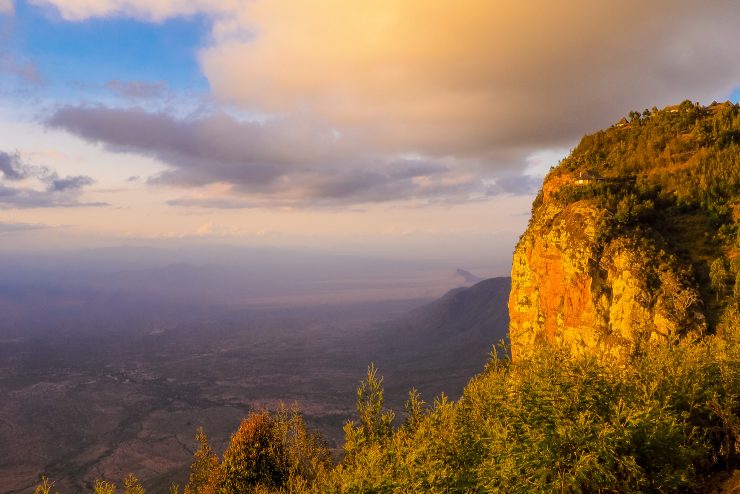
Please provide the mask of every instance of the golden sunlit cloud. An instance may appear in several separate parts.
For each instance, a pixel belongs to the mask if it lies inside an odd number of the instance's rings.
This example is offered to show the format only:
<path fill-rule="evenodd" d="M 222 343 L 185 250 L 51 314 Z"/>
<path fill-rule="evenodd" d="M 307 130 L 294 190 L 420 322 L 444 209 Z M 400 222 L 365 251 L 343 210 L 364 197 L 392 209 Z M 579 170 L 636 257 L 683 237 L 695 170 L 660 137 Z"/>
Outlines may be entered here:
<path fill-rule="evenodd" d="M 740 66 L 727 61 L 740 59 L 740 43 L 733 42 L 740 14 L 735 1 L 721 0 L 700 5 L 690 0 L 643 2 L 635 0 L 595 2 L 584 0 L 511 2 L 491 0 L 357 0 L 350 2 L 339 0 L 33 0 L 38 4 L 53 4 L 66 19 L 127 15 L 151 21 L 200 12 L 213 17 L 212 43 L 201 51 L 201 64 L 216 96 L 250 110 L 269 114 L 306 113 L 334 125 L 343 136 L 362 135 L 377 150 L 423 153 L 427 155 L 481 155 L 494 162 L 522 156 L 521 148 L 546 147 L 570 142 L 587 130 L 607 125 L 631 109 L 671 103 L 687 98 L 701 100 L 726 98 L 740 77 Z"/>
<path fill-rule="evenodd" d="M 308 112 L 329 120 L 345 132 L 356 132 L 371 138 L 376 148 L 440 155 L 497 154 L 504 148 L 560 143 L 585 129 L 605 125 L 636 105 L 666 104 L 689 97 L 697 99 L 726 96 L 740 75 L 740 66 L 726 61 L 740 59 L 740 44 L 721 41 L 732 39 L 740 16 L 734 2 L 714 2 L 698 7 L 694 2 L 591 2 L 587 1 L 531 2 L 420 0 L 264 0 L 251 2 L 237 13 L 241 26 L 254 33 L 252 39 L 223 37 L 202 52 L 201 62 L 217 96 L 251 109 L 274 113 Z M 708 24 L 712 25 L 712 36 L 704 36 Z"/>

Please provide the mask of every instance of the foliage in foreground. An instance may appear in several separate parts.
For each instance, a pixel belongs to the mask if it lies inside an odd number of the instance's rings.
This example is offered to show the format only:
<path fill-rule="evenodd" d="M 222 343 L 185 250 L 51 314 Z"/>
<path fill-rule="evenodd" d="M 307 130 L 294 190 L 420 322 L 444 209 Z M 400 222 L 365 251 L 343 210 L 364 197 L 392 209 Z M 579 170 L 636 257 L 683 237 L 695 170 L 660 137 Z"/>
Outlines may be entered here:
<path fill-rule="evenodd" d="M 432 407 L 408 416 L 406 423 L 384 440 L 364 442 L 363 446 L 351 451 L 315 492 L 508 492 L 683 492 L 697 490 L 710 473 L 737 466 L 740 401 L 740 344 L 726 335 L 671 347 L 656 347 L 622 368 L 585 358 L 573 358 L 550 348 L 542 348 L 530 359 L 514 362 L 493 358 L 484 372 L 470 381 L 459 403 L 438 399 Z"/>
<path fill-rule="evenodd" d="M 452 402 L 443 396 L 428 407 L 414 390 L 410 393 L 403 422 L 394 428 L 393 413 L 383 408 L 382 380 L 373 366 L 358 390 L 358 420 L 345 425 L 344 458 L 334 467 L 328 452 L 316 435 L 308 432 L 297 409 L 254 413 L 244 420 L 220 459 L 210 448 L 202 430 L 197 434 L 198 444 L 185 494 L 237 493 L 428 493 L 628 492 L 698 492 L 711 474 L 737 468 L 740 460 L 740 344 L 737 331 L 672 346 L 655 346 L 622 367 L 587 358 L 574 358 L 551 347 L 542 347 L 530 358 L 514 362 L 494 356 L 483 372 L 469 382 L 460 401 Z M 95 494 L 117 492 L 112 484 L 97 482 Z M 127 483 L 125 493 L 140 494 L 144 490 L 131 490 Z"/>

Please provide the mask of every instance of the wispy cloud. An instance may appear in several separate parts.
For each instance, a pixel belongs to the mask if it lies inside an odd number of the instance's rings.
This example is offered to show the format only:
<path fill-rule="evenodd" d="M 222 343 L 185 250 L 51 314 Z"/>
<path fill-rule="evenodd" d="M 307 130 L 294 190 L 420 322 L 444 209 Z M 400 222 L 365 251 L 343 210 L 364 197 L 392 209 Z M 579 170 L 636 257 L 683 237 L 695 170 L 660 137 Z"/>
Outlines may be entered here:
<path fill-rule="evenodd" d="M 32 62 L 19 60 L 11 55 L 0 53 L 0 73 L 4 73 L 19 79 L 24 82 L 35 84 L 43 84 L 43 78 L 36 65 Z"/>
<path fill-rule="evenodd" d="M 94 207 L 108 205 L 102 202 L 82 202 L 80 198 L 83 188 L 94 183 L 92 177 L 81 175 L 60 177 L 56 171 L 46 166 L 37 166 L 26 163 L 18 153 L 0 152 L 0 173 L 3 177 L 0 181 L 0 208 L 31 208 L 54 207 Z"/>
<path fill-rule="evenodd" d="M 0 0 L 0 15 L 7 14 L 13 14 L 14 12 L 14 7 L 13 0 Z"/>
<path fill-rule="evenodd" d="M 161 81 L 156 82 L 136 81 L 129 81 L 111 80 L 106 83 L 105 87 L 113 93 L 123 98 L 136 100 L 147 99 L 153 99 L 162 97 L 167 94 L 168 90 L 167 84 Z"/>
<path fill-rule="evenodd" d="M 16 233 L 25 232 L 35 230 L 41 230 L 51 228 L 49 225 L 41 224 L 22 223 L 18 223 L 0 222 L 0 236 L 4 235 L 8 235 Z"/>

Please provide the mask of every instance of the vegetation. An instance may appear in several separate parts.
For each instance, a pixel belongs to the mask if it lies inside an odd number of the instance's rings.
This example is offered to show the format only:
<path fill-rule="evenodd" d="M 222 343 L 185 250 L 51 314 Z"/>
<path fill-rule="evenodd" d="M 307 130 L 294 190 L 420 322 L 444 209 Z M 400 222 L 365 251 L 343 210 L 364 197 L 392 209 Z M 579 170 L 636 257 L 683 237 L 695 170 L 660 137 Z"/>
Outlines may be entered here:
<path fill-rule="evenodd" d="M 666 252 L 666 259 L 680 260 L 692 269 L 689 275 L 698 289 L 712 331 L 724 329 L 729 319 L 740 310 L 740 297 L 734 294 L 733 288 L 740 276 L 740 192 L 740 105 L 728 103 L 714 103 L 707 108 L 686 100 L 678 106 L 630 113 L 629 118 L 610 128 L 584 137 L 572 153 L 550 172 L 548 179 L 570 177 L 553 195 L 553 200 L 562 207 L 578 201 L 588 201 L 606 212 L 600 233 L 602 245 L 617 237 L 641 239 Z M 591 173 L 596 178 L 579 183 L 577 178 Z M 543 204 L 543 197 L 539 195 L 534 205 L 535 210 Z"/>
<path fill-rule="evenodd" d="M 220 461 L 210 448 L 205 434 L 201 428 L 195 436 L 199 446 L 195 453 L 188 482 L 184 489 L 184 494 L 203 494 L 257 492 L 303 492 L 332 465 L 332 459 L 328 450 L 317 435 L 308 431 L 301 415 L 295 407 L 291 411 L 282 406 L 276 413 L 269 413 L 265 411 L 253 413 L 243 420 L 230 442 Z"/>

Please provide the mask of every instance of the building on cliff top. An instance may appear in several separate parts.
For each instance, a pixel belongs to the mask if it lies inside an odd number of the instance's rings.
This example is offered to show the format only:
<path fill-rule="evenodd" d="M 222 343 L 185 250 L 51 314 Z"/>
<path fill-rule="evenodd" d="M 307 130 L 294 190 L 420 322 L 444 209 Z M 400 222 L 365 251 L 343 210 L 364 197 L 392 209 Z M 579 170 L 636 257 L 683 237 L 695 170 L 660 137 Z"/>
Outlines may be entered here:
<path fill-rule="evenodd" d="M 600 175 L 600 174 L 592 170 L 588 170 L 590 171 L 581 172 L 575 180 L 575 184 L 580 185 L 587 185 L 606 180 Z"/>

